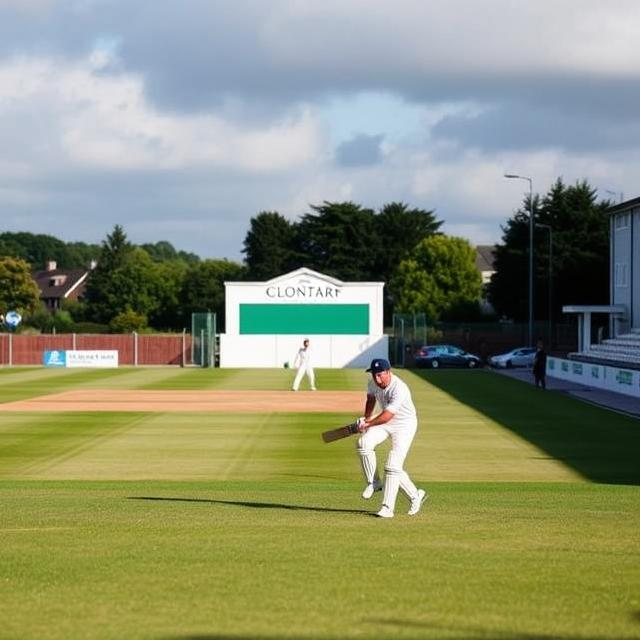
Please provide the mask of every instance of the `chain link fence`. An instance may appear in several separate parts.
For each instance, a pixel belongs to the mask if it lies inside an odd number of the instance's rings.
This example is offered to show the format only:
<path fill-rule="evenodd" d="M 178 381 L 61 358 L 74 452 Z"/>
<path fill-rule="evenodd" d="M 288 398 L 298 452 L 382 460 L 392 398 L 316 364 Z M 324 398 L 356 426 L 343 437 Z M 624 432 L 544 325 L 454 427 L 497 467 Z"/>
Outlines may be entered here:
<path fill-rule="evenodd" d="M 486 362 L 491 355 L 503 353 L 517 347 L 526 346 L 528 341 L 528 325 L 524 323 L 498 322 L 484 323 L 479 322 L 461 323 L 428 323 L 424 313 L 415 314 L 394 314 L 392 327 L 387 330 L 389 337 L 389 355 L 392 366 L 407 367 L 414 366 L 414 354 L 422 346 L 432 344 L 452 344 L 478 356 Z M 576 350 L 578 345 L 577 324 L 570 322 L 551 326 L 543 321 L 534 324 L 534 336 L 542 338 L 549 352 L 560 357 Z"/>
<path fill-rule="evenodd" d="M 192 313 L 192 331 L 191 354 L 191 362 L 195 365 L 203 367 L 216 367 L 219 363 L 219 345 L 217 340 L 216 319 L 216 314 L 210 312 Z"/>

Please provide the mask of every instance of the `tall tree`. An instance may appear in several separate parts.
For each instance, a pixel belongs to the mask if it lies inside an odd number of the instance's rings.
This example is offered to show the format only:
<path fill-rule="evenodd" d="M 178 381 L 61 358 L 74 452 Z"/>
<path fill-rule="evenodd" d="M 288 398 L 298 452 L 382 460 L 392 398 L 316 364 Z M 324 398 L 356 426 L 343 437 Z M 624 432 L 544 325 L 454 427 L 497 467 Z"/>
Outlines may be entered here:
<path fill-rule="evenodd" d="M 596 201 L 596 191 L 585 180 L 568 187 L 558 178 L 543 198 L 534 195 L 534 224 L 547 226 L 534 226 L 534 319 L 543 320 L 549 318 L 549 285 L 552 285 L 552 319 L 560 316 L 562 304 L 606 304 L 609 299 L 609 223 L 607 209 L 610 203 Z M 495 272 L 489 287 L 489 298 L 498 314 L 523 322 L 528 316 L 529 223 L 529 205 L 527 197 L 518 211 L 504 224 L 502 243 L 495 248 Z M 549 263 L 549 230 L 551 226 L 552 253 L 553 263 Z"/>
<path fill-rule="evenodd" d="M 465 239 L 440 235 L 435 235 L 426 238 L 419 242 L 408 259 L 401 261 L 390 285 L 396 301 L 396 311 L 406 313 L 425 312 L 429 320 L 452 319 L 462 310 L 467 312 L 471 309 L 478 308 L 482 285 L 481 277 L 475 266 L 475 251 Z"/>
<path fill-rule="evenodd" d="M 95 272 L 110 271 L 119 268 L 124 264 L 127 258 L 133 251 L 134 247 L 128 240 L 125 232 L 122 226 L 116 224 L 111 232 L 102 243 L 99 259 L 99 265 Z"/>
<path fill-rule="evenodd" d="M 375 277 L 385 281 L 389 281 L 400 262 L 408 257 L 412 250 L 424 239 L 439 232 L 441 226 L 443 222 L 436 219 L 433 211 L 415 208 L 411 208 L 406 204 L 399 201 L 385 204 L 375 217 L 375 228 L 384 249 L 377 255 L 374 267 L 375 271 Z"/>
<path fill-rule="evenodd" d="M 128 241 L 124 229 L 118 224 L 103 243 L 97 266 L 90 274 L 87 280 L 86 296 L 95 320 L 99 322 L 108 323 L 115 316 L 122 312 L 129 310 L 148 316 L 158 309 L 158 293 L 162 285 L 159 273 L 148 254 L 144 250 L 135 247 Z"/>
<path fill-rule="evenodd" d="M 204 260 L 196 264 L 190 265 L 183 280 L 183 285 L 179 295 L 182 322 L 186 327 L 190 326 L 192 312 L 214 312 L 217 316 L 218 330 L 224 330 L 225 304 L 225 294 L 224 281 L 245 280 L 247 268 L 241 264 L 226 260 Z"/>
<path fill-rule="evenodd" d="M 148 315 L 149 324 L 156 329 L 179 330 L 189 327 L 189 323 L 185 323 L 182 313 L 180 297 L 180 293 L 190 264 L 180 259 L 153 263 L 152 271 L 154 275 L 153 279 L 156 302 L 155 308 L 151 309 Z M 193 265 L 200 263 L 199 259 L 191 264 Z"/>
<path fill-rule="evenodd" d="M 250 228 L 245 238 L 242 251 L 245 255 L 245 263 L 248 269 L 247 277 L 252 280 L 260 281 L 270 279 L 294 268 L 292 255 L 295 230 L 294 225 L 276 211 L 263 211 L 250 220 Z"/>
<path fill-rule="evenodd" d="M 30 266 L 24 259 L 8 257 L 0 257 L 0 315 L 4 315 L 9 311 L 17 311 L 22 314 L 35 312 L 40 307 L 40 292 L 38 286 L 31 276 Z"/>
<path fill-rule="evenodd" d="M 383 206 L 381 210 L 375 215 L 375 227 L 382 250 L 377 253 L 370 280 L 382 281 L 388 283 L 392 280 L 400 263 L 409 258 L 411 251 L 424 239 L 438 233 L 443 222 L 436 219 L 433 211 L 415 208 L 410 208 L 407 204 L 400 202 L 392 202 Z M 392 290 L 387 285 L 384 289 L 384 309 L 385 323 L 390 324 L 394 308 L 394 300 Z"/>
<path fill-rule="evenodd" d="M 496 246 L 494 252 L 494 265 L 495 271 L 487 288 L 488 298 L 494 308 L 499 315 L 521 322 L 525 321 L 528 315 L 528 265 L 529 237 L 529 213 L 530 209 L 529 196 L 524 199 L 522 208 L 516 211 L 512 217 L 502 227 L 503 236 L 502 243 Z M 534 220 L 539 206 L 539 197 L 534 196 L 533 204 L 534 210 Z"/>
<path fill-rule="evenodd" d="M 310 206 L 314 212 L 305 214 L 298 225 L 296 241 L 298 260 L 309 267 L 343 280 L 370 280 L 373 273 L 377 254 L 382 248 L 376 229 L 373 211 L 352 202 L 333 203 L 325 201 L 321 206 Z"/>
<path fill-rule="evenodd" d="M 563 304 L 609 304 L 609 217 L 607 212 L 610 202 L 597 202 L 597 190 L 583 180 L 567 188 L 559 178 L 542 201 L 537 221 L 550 226 L 552 230 L 553 275 L 555 296 L 554 315 L 559 313 Z M 548 279 L 548 244 L 544 229 L 536 229 L 536 288 L 537 292 L 536 317 L 543 318 L 547 302 L 543 285 Z"/>

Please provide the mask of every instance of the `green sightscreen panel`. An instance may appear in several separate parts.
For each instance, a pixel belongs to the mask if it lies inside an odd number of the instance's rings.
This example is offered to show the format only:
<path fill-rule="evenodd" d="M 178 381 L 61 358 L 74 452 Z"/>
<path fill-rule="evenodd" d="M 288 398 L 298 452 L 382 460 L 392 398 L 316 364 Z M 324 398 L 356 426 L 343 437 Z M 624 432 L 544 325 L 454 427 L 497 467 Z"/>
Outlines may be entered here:
<path fill-rule="evenodd" d="M 347 334 L 351 335 L 362 334 L 369 334 L 369 304 L 318 304 L 314 305 L 292 304 L 240 304 L 240 334 Z"/>

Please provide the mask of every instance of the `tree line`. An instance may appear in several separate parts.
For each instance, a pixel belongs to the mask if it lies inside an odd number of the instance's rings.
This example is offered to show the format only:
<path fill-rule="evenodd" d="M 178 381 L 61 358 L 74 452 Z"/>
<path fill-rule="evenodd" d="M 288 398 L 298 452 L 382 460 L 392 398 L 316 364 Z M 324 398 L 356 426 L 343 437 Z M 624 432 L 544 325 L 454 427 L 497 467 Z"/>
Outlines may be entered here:
<path fill-rule="evenodd" d="M 534 233 L 534 316 L 536 320 L 560 319 L 563 305 L 597 304 L 609 304 L 609 219 L 608 210 L 614 203 L 609 200 L 597 201 L 597 190 L 583 180 L 568 186 L 559 177 L 544 195 L 534 194 L 531 204 L 528 193 L 523 200 L 522 205 L 502 227 L 502 241 L 495 248 L 495 272 L 488 289 L 489 300 L 501 316 L 524 322 L 528 315 L 529 212 L 533 207 Z"/>
<path fill-rule="evenodd" d="M 274 211 L 263 211 L 251 218 L 242 248 L 243 262 L 209 259 L 176 249 L 169 242 L 135 245 L 128 240 L 123 226 L 116 225 L 101 244 L 65 243 L 49 235 L 22 233 L 0 233 L 0 314 L 11 308 L 22 309 L 28 322 L 44 330 L 65 330 L 82 325 L 114 331 L 179 330 L 190 327 L 192 311 L 212 311 L 218 314 L 218 325 L 224 330 L 224 281 L 264 281 L 300 267 L 307 267 L 345 281 L 380 281 L 385 283 L 385 321 L 390 322 L 392 313 L 425 312 L 429 321 L 471 321 L 480 319 L 481 278 L 475 266 L 475 249 L 464 239 L 444 235 L 434 211 L 411 207 L 403 202 L 388 203 L 377 211 L 352 202 L 323 202 L 293 221 Z M 562 304 L 601 303 L 608 301 L 608 201 L 597 202 L 596 191 L 584 181 L 568 187 L 559 178 L 544 196 L 534 195 L 535 318 L 548 318 L 548 286 L 553 285 L 552 312 L 557 318 Z M 495 273 L 485 293 L 498 316 L 524 322 L 528 311 L 529 197 L 502 227 L 502 241 L 495 249 Z M 68 302 L 52 316 L 40 307 L 37 288 L 30 275 L 33 268 L 54 259 L 60 268 L 71 269 L 97 263 L 88 276 L 85 297 L 82 301 Z"/>

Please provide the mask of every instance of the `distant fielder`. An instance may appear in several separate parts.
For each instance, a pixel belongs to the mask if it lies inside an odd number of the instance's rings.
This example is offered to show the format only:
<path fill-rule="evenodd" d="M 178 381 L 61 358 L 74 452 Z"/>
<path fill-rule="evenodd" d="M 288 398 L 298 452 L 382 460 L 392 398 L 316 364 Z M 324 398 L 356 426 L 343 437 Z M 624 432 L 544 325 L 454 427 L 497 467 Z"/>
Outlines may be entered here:
<path fill-rule="evenodd" d="M 311 353 L 308 339 L 303 340 L 303 346 L 298 351 L 294 363 L 294 367 L 297 367 L 297 372 L 292 386 L 293 391 L 298 391 L 302 377 L 306 374 L 309 380 L 311 390 L 316 390 L 314 372 L 311 360 Z"/>
<path fill-rule="evenodd" d="M 370 499 L 376 491 L 384 489 L 382 507 L 376 515 L 383 518 L 393 518 L 398 490 L 402 489 L 410 501 L 409 515 L 413 516 L 419 512 L 427 496 L 425 491 L 417 488 L 403 468 L 404 463 L 417 429 L 417 415 L 408 386 L 399 378 L 392 373 L 390 363 L 384 359 L 374 359 L 366 371 L 372 373 L 368 385 L 364 416 L 356 422 L 361 435 L 357 442 L 357 448 L 367 485 L 362 494 L 363 498 Z M 375 448 L 389 437 L 391 438 L 391 448 L 385 464 L 384 487 L 379 478 Z M 372 417 L 376 402 L 381 406 L 381 412 Z"/>

